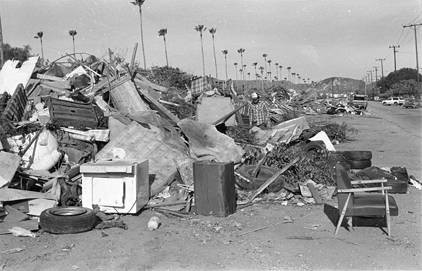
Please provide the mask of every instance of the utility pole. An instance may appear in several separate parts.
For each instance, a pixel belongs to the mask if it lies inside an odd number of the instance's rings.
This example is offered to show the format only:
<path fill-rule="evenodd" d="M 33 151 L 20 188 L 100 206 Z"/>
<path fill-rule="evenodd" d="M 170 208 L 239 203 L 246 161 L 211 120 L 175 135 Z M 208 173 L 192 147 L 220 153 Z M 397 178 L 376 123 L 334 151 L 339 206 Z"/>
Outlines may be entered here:
<path fill-rule="evenodd" d="M 375 71 L 375 83 L 377 83 L 378 79 L 377 74 L 378 76 L 377 71 L 378 73 L 378 67 L 376 66 L 373 67 Z"/>
<path fill-rule="evenodd" d="M 397 69 L 396 64 L 396 53 L 399 51 L 395 49 L 398 48 L 400 48 L 400 45 L 391 45 L 388 47 L 393 49 L 394 61 L 394 71 L 398 70 Z"/>
<path fill-rule="evenodd" d="M 371 70 L 369 71 L 368 72 L 370 81 L 371 89 L 373 89 L 373 84 L 372 86 L 373 81 L 372 70 Z"/>
<path fill-rule="evenodd" d="M 381 66 L 381 78 L 385 77 L 384 76 L 383 65 L 383 61 L 387 60 L 384 58 L 378 58 L 380 59 L 376 59 L 376 61 L 379 61 Z"/>
<path fill-rule="evenodd" d="M 413 27 L 414 31 L 415 42 L 416 60 L 416 79 L 417 87 L 419 87 L 419 70 L 418 53 L 417 36 L 417 28 L 418 26 L 422 26 L 422 23 L 418 23 L 420 24 L 414 24 L 404 25 L 403 28 Z"/>
<path fill-rule="evenodd" d="M 4 60 L 3 43 L 3 36 L 1 20 L 1 13 L 0 15 L 0 69 L 3 66 Z"/>

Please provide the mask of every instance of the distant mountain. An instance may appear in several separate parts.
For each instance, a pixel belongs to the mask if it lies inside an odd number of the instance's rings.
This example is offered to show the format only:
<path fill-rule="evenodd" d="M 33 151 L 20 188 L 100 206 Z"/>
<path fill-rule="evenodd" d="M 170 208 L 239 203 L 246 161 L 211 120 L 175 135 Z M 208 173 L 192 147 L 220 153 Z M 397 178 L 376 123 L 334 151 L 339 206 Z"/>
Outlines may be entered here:
<path fill-rule="evenodd" d="M 323 80 L 317 83 L 315 87 L 319 92 L 336 93 L 348 93 L 352 92 L 363 91 L 365 86 L 365 85 L 364 81 L 350 78 L 338 77 L 331 77 Z"/>

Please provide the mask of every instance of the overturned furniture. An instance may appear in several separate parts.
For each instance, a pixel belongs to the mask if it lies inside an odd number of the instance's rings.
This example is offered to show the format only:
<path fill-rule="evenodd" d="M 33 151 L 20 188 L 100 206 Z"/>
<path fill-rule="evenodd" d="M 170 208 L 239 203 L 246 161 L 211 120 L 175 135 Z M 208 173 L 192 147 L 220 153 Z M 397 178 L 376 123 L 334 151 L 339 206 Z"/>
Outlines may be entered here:
<path fill-rule="evenodd" d="M 398 207 L 393 197 L 388 195 L 388 190 L 392 190 L 390 186 L 383 186 L 388 181 L 384 179 L 378 180 L 359 180 L 351 181 L 348 176 L 347 172 L 341 164 L 337 163 L 335 172 L 338 191 L 337 198 L 338 196 L 338 209 L 341 211 L 335 232 L 336 236 L 344 218 L 345 217 L 386 217 L 387 231 L 388 235 L 390 235 L 390 216 L 398 216 Z M 380 187 L 358 188 L 354 188 L 353 185 L 370 184 L 374 184 L 376 183 L 380 184 Z M 381 190 L 382 194 L 376 193 L 359 193 L 362 192 L 373 192 Z"/>

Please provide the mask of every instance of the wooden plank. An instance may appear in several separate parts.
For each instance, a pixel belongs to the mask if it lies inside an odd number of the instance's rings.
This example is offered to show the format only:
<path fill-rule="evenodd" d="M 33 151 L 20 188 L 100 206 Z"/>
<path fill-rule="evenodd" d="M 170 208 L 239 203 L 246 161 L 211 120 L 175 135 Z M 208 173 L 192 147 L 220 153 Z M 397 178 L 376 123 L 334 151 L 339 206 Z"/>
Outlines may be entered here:
<path fill-rule="evenodd" d="M 391 186 L 387 186 L 385 187 L 380 187 L 362 188 L 358 188 L 344 189 L 340 189 L 339 188 L 338 193 L 345 193 L 362 192 L 378 191 L 387 190 L 391 190 L 392 188 Z"/>
<path fill-rule="evenodd" d="M 133 83 L 141 96 L 149 103 L 153 105 L 153 107 L 157 109 L 158 111 L 169 119 L 175 124 L 177 125 L 177 124 L 180 120 L 178 117 L 173 114 L 166 108 L 160 103 L 149 95 L 147 91 L 141 88 L 137 87 L 137 86 L 134 80 Z"/>
<path fill-rule="evenodd" d="M 321 197 L 315 187 L 312 183 L 308 183 L 307 186 L 309 189 L 311 193 L 313 198 L 314 198 L 316 204 L 323 204 L 323 199 L 322 201 Z"/>
<path fill-rule="evenodd" d="M 247 105 L 247 103 L 246 103 L 241 106 L 228 113 L 224 116 L 214 122 L 213 125 L 217 125 L 221 123 L 225 122 L 234 114 Z"/>
<path fill-rule="evenodd" d="M 167 92 L 168 90 L 167 88 L 154 83 L 150 81 L 141 75 L 136 73 L 135 78 L 136 83 L 137 83 L 144 86 L 145 87 L 150 87 L 155 90 L 161 92 Z"/>
<path fill-rule="evenodd" d="M 44 80 L 57 81 L 61 82 L 66 81 L 62 78 L 50 75 L 44 74 L 37 74 L 37 78 L 40 79 Z"/>
<path fill-rule="evenodd" d="M 251 202 L 270 185 L 283 173 L 292 166 L 301 160 L 301 158 L 300 157 L 296 157 L 294 160 L 289 163 L 284 167 L 280 170 L 278 171 L 270 178 L 257 189 L 253 195 L 249 198 L 248 202 Z"/>
<path fill-rule="evenodd" d="M 130 66 L 130 70 L 133 70 L 135 63 L 136 54 L 138 45 L 138 43 L 136 42 L 134 47 L 131 59 Z"/>
<path fill-rule="evenodd" d="M 379 179 L 375 180 L 357 180 L 351 181 L 352 186 L 353 185 L 362 184 L 366 184 L 383 183 L 387 183 L 387 179 Z"/>

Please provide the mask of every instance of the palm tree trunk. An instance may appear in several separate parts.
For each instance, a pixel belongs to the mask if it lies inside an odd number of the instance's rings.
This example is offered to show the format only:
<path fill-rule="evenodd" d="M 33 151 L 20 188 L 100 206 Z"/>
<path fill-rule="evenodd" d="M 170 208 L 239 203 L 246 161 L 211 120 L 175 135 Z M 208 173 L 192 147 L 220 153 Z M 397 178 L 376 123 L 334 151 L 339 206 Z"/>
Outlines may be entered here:
<path fill-rule="evenodd" d="M 257 74 L 256 65 L 254 66 L 255 76 L 255 80 L 257 80 Z"/>
<path fill-rule="evenodd" d="M 267 61 L 265 56 L 264 58 L 264 70 L 265 74 L 264 72 L 265 76 L 267 73 Z"/>
<path fill-rule="evenodd" d="M 75 52 L 75 42 L 74 35 L 72 35 L 73 49 L 73 53 L 74 57 L 76 57 Z"/>
<path fill-rule="evenodd" d="M 244 75 L 243 59 L 243 53 L 241 53 L 241 66 L 242 72 L 241 76 L 242 80 L 245 80 Z"/>
<path fill-rule="evenodd" d="M 200 32 L 201 47 L 202 59 L 203 76 L 205 77 L 205 69 L 204 54 L 203 43 L 202 32 Z"/>
<path fill-rule="evenodd" d="M 0 67 L 1 69 L 5 61 L 4 60 L 3 42 L 3 34 L 1 20 L 1 14 L 0 17 Z"/>
<path fill-rule="evenodd" d="M 213 45 L 214 60 L 215 64 L 215 71 L 216 79 L 218 79 L 217 64 L 216 56 L 215 45 L 214 35 L 212 35 Z"/>
<path fill-rule="evenodd" d="M 43 46 L 43 42 L 42 38 L 40 38 L 41 50 L 41 54 L 43 62 L 44 61 L 44 57 Z"/>
<path fill-rule="evenodd" d="M 227 59 L 227 55 L 225 55 L 225 68 L 226 82 L 228 79 L 228 72 Z"/>
<path fill-rule="evenodd" d="M 141 5 L 139 5 L 140 21 L 141 40 L 142 49 L 143 57 L 144 70 L 146 70 L 146 66 L 145 49 L 144 44 L 143 31 L 142 14 L 142 9 Z"/>
<path fill-rule="evenodd" d="M 169 66 L 168 61 L 168 56 L 167 52 L 166 39 L 164 34 L 163 37 L 165 50 L 166 64 L 167 68 Z"/>

